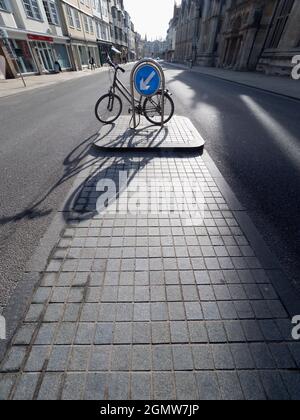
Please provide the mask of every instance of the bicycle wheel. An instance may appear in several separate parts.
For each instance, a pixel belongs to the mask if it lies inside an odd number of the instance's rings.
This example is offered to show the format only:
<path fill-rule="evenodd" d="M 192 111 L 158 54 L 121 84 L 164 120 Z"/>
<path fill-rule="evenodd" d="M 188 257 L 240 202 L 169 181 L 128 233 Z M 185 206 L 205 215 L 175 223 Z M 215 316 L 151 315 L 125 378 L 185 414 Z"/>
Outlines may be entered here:
<path fill-rule="evenodd" d="M 99 121 L 105 124 L 112 124 L 120 115 L 122 111 L 122 102 L 119 96 L 112 93 L 110 93 L 101 97 L 98 101 L 95 107 L 95 115 Z"/>
<path fill-rule="evenodd" d="M 143 111 L 144 115 L 148 121 L 155 125 L 161 125 L 161 97 L 162 93 L 160 90 L 157 94 L 152 97 L 146 98 L 146 99 L 143 105 Z M 164 119 L 164 123 L 167 123 L 172 117 L 174 113 L 175 109 L 174 103 L 170 95 L 166 92 L 164 95 L 164 113 L 165 117 Z"/>

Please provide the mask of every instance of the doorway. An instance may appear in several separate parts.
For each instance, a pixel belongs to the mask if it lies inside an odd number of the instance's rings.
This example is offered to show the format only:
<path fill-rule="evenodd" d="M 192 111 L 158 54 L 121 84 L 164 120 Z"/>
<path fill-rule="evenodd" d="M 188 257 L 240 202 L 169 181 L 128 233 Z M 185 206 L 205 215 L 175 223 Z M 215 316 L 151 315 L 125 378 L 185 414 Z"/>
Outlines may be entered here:
<path fill-rule="evenodd" d="M 50 72 L 54 70 L 54 58 L 52 49 L 49 43 L 43 42 L 35 42 L 34 45 L 39 61 L 43 71 L 48 72 Z"/>

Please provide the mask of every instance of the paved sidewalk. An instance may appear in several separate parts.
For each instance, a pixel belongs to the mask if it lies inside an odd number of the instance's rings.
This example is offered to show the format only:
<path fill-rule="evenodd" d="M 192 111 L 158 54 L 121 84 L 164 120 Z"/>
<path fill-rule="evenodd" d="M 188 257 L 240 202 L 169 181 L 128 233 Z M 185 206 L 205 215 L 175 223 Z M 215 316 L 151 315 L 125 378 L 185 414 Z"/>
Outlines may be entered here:
<path fill-rule="evenodd" d="M 24 86 L 21 78 L 15 79 L 0 80 L 0 98 L 2 98 L 16 94 L 23 93 L 36 89 L 57 84 L 60 83 L 92 75 L 96 73 L 102 72 L 108 69 L 107 67 L 103 67 L 92 71 L 87 69 L 82 71 L 74 72 L 65 72 L 57 74 L 41 75 L 24 77 L 27 85 L 26 89 Z"/>
<path fill-rule="evenodd" d="M 225 80 L 238 83 L 270 92 L 290 97 L 295 99 L 300 100 L 300 82 L 287 77 L 273 76 L 263 74 L 255 72 L 242 72 L 217 68 L 211 67 L 194 67 L 191 69 L 184 65 L 172 63 L 166 63 L 170 65 L 190 71 L 195 72 Z"/>
<path fill-rule="evenodd" d="M 275 263 L 268 259 L 244 212 L 207 155 L 152 152 L 145 153 L 105 153 L 89 156 L 77 180 L 78 192 L 69 199 L 64 209 L 67 225 L 51 258 L 26 314 L 1 365 L 0 394 L 1 399 L 104 399 L 113 400 L 136 399 L 300 399 L 300 343 L 292 340 L 290 316 L 277 291 L 283 284 L 283 292 L 288 291 L 288 283 L 284 284 L 284 276 Z M 119 171 L 127 171 L 132 187 L 155 180 L 170 184 L 178 205 L 184 201 L 191 207 L 191 196 L 188 186 L 196 183 L 204 195 L 197 200 L 200 215 L 204 210 L 204 220 L 193 218 L 187 224 L 187 216 L 176 213 L 146 214 L 138 211 L 134 214 L 124 214 L 114 211 L 105 215 L 97 213 L 96 207 L 100 194 L 96 187 L 103 178 L 114 179 L 119 186 Z M 167 191 L 158 187 L 155 203 L 167 196 Z M 117 203 L 122 205 L 124 192 L 120 185 Z M 147 203 L 149 190 L 144 188 L 141 203 Z M 257 245 L 251 246 L 249 237 Z"/>

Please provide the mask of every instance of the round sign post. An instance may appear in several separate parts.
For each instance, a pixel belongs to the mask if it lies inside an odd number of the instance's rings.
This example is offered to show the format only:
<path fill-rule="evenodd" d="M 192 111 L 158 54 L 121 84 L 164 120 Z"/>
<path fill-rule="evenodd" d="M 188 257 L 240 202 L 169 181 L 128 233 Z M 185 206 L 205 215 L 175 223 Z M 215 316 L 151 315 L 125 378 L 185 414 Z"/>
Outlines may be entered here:
<path fill-rule="evenodd" d="M 161 127 L 164 123 L 164 104 L 165 82 L 165 78 L 164 73 L 162 67 L 158 63 L 158 62 L 152 59 L 143 59 L 138 62 L 133 68 L 130 79 L 132 102 L 132 107 L 134 128 L 138 127 L 136 121 L 135 100 L 135 91 L 142 96 L 149 97 L 153 96 L 161 89 L 162 94 L 161 97 L 161 112 L 162 110 Z"/>

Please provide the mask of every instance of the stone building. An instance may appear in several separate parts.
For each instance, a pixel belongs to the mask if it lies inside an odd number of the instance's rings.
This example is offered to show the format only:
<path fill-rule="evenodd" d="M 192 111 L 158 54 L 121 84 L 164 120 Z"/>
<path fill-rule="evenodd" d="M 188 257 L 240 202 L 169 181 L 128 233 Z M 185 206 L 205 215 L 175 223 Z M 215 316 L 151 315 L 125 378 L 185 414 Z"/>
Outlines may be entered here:
<path fill-rule="evenodd" d="M 182 0 L 176 31 L 176 41 L 174 57 L 176 61 L 184 62 L 192 60 L 195 65 L 206 66 L 215 66 L 234 70 L 247 71 L 259 71 L 270 74 L 290 74 L 293 56 L 300 54 L 300 0 Z"/>
<path fill-rule="evenodd" d="M 196 48 L 200 26 L 200 16 L 202 0 L 182 0 L 181 4 L 176 33 L 176 39 L 174 57 L 174 61 L 185 62 L 189 61 L 194 60 L 196 52 Z"/>
<path fill-rule="evenodd" d="M 173 16 L 169 23 L 169 27 L 167 32 L 166 47 L 166 55 L 165 59 L 168 61 L 173 62 L 175 57 L 174 57 L 176 45 L 176 40 L 178 21 L 179 16 L 180 12 L 180 8 L 175 2 Z"/>

